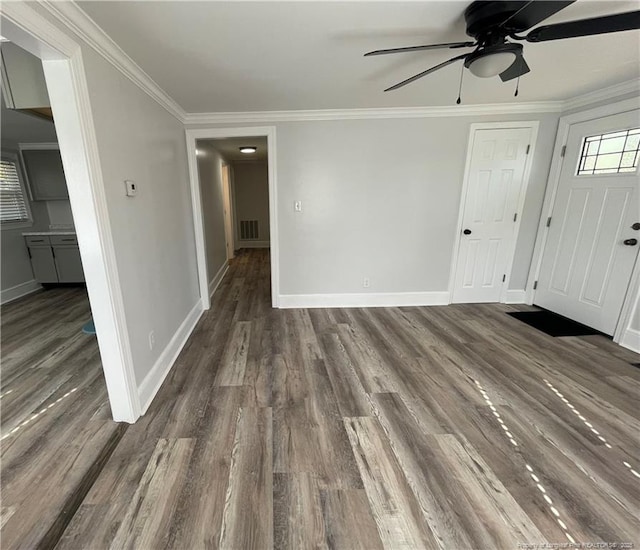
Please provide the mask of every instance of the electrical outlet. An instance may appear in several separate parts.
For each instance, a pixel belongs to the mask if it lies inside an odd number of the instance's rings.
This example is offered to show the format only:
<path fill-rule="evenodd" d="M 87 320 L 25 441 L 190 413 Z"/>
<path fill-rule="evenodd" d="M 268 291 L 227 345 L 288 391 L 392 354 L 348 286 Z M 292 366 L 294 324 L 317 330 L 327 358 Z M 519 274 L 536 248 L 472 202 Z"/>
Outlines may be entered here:
<path fill-rule="evenodd" d="M 370 279 L 366 277 L 364 278 L 363 279 L 363 288 L 369 288 L 370 286 Z"/>
<path fill-rule="evenodd" d="M 297 212 L 302 212 L 302 202 L 298 200 L 296 201 L 294 201 L 294 211 Z"/>
<path fill-rule="evenodd" d="M 149 346 L 150 350 L 153 350 L 155 345 L 155 333 L 154 331 L 150 331 L 148 337 L 149 342 Z"/>

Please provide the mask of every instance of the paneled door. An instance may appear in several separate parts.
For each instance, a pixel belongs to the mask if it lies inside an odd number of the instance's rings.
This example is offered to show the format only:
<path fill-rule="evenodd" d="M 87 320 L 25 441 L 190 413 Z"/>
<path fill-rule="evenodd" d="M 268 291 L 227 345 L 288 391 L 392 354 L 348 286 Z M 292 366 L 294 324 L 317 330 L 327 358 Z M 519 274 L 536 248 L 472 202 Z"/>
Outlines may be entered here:
<path fill-rule="evenodd" d="M 472 134 L 471 157 L 467 170 L 461 233 L 456 266 L 452 302 L 459 303 L 499 302 L 506 283 L 515 245 L 518 210 L 521 196 L 527 156 L 530 147 L 532 128 L 500 128 L 496 129 L 478 129 Z"/>
<path fill-rule="evenodd" d="M 535 304 L 582 323 L 609 335 L 614 333 L 638 253 L 640 234 L 640 211 L 638 185 L 638 146 L 640 139 L 640 125 L 639 110 L 619 114 L 575 124 L 570 127 L 558 185 L 534 300 Z"/>

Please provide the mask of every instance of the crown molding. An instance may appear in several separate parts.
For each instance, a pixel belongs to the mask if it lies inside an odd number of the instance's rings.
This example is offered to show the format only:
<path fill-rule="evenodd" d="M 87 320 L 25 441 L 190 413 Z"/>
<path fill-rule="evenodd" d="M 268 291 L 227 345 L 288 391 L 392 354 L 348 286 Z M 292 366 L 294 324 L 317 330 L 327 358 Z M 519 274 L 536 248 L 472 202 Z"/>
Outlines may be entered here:
<path fill-rule="evenodd" d="M 600 101 L 610 100 L 627 94 L 634 93 L 640 96 L 640 79 L 637 78 L 584 94 L 565 100 L 562 111 L 567 111 L 584 107 Z"/>
<path fill-rule="evenodd" d="M 305 110 L 279 111 L 227 112 L 197 113 L 187 113 L 184 124 L 212 124 L 308 121 L 373 119 L 422 118 L 436 118 L 458 116 L 507 114 L 520 114 L 560 112 L 563 106 L 563 102 L 550 101 L 549 102 L 496 104 L 483 104 L 456 106 L 410 107 L 375 108 L 361 109 Z"/>
<path fill-rule="evenodd" d="M 184 122 L 186 113 L 178 103 L 172 98 L 132 59 L 73 1 L 65 2 L 58 2 L 51 0 L 38 0 L 38 4 L 50 13 L 53 17 L 75 33 L 87 44 L 103 57 L 125 76 L 151 97 L 179 121 Z"/>

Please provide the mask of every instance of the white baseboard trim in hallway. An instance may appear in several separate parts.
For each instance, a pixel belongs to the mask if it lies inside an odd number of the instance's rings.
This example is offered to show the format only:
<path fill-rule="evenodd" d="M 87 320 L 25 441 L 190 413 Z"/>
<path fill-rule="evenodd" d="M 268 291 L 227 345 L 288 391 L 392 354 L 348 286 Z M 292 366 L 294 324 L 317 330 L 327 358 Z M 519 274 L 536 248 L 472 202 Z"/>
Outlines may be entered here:
<path fill-rule="evenodd" d="M 202 304 L 200 300 L 198 300 L 161 354 L 153 367 L 138 387 L 138 392 L 141 405 L 141 415 L 146 412 L 151 403 L 171 369 L 200 318 L 203 313 Z"/>
<path fill-rule="evenodd" d="M 210 299 L 217 289 L 229 268 L 229 263 L 227 259 L 224 263 L 220 268 L 208 285 Z"/>
<path fill-rule="evenodd" d="M 2 290 L 0 296 L 0 303 L 5 304 L 27 295 L 41 289 L 42 287 L 36 280 L 31 280 L 24 283 Z"/>
<path fill-rule="evenodd" d="M 507 290 L 505 302 L 507 304 L 522 304 L 526 303 L 526 290 L 522 289 L 523 290 Z"/>
<path fill-rule="evenodd" d="M 279 307 L 284 309 L 291 308 L 332 308 L 355 307 L 381 307 L 449 305 L 449 291 L 434 291 L 429 292 L 386 293 L 367 293 L 333 294 L 279 295 Z"/>
<path fill-rule="evenodd" d="M 236 243 L 236 249 L 251 248 L 270 248 L 270 240 L 260 241 L 256 241 L 238 240 Z"/>
<path fill-rule="evenodd" d="M 640 353 L 640 330 L 633 329 L 629 328 L 623 334 L 621 339 L 619 343 L 620 345 L 637 353 Z"/>

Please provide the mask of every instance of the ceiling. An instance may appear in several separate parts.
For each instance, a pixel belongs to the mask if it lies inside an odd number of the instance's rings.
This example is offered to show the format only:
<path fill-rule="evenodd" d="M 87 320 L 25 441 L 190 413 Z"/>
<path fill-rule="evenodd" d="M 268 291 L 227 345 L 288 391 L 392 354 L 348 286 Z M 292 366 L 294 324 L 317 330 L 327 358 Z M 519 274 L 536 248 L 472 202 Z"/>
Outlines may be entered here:
<path fill-rule="evenodd" d="M 361 56 L 368 50 L 466 39 L 463 12 L 468 2 L 299 2 L 83 1 L 78 4 L 172 97 L 188 112 L 211 112 L 428 106 L 455 105 L 461 65 L 455 64 L 397 91 L 384 93 L 382 89 L 458 54 L 461 50 L 436 50 L 367 58 Z M 465 104 L 562 100 L 640 77 L 640 30 L 620 33 L 569 39 L 555 42 L 525 43 L 525 56 L 532 72 L 521 78 L 519 96 L 514 98 L 515 82 L 503 83 L 498 78 L 480 79 L 465 71 L 462 97 Z M 579 1 L 546 20 L 546 24 L 638 9 L 637 1 Z"/>
<path fill-rule="evenodd" d="M 206 140 L 198 140 L 197 143 L 205 142 L 212 144 L 228 163 L 241 162 L 266 161 L 268 157 L 267 152 L 267 137 L 242 137 L 240 138 L 210 139 Z M 242 154 L 239 149 L 244 146 L 253 146 L 257 148 L 256 154 Z"/>

